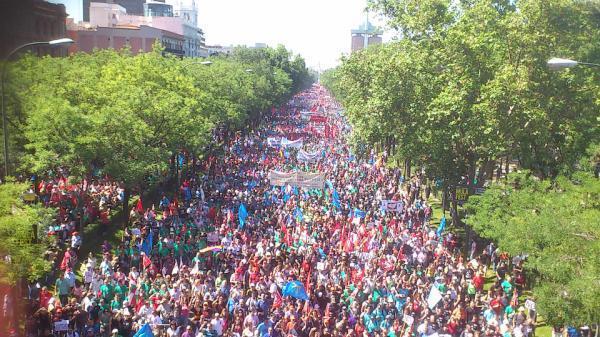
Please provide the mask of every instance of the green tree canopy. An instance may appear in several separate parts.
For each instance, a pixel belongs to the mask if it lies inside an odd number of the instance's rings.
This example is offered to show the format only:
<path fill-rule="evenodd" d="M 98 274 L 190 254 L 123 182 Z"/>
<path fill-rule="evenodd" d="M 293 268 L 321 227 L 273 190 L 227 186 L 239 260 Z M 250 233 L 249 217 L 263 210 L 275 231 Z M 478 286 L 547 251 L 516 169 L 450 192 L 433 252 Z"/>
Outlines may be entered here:
<path fill-rule="evenodd" d="M 28 187 L 26 184 L 7 182 L 0 185 L 0 257 L 0 276 L 4 282 L 14 283 L 21 278 L 26 278 L 30 280 L 34 280 L 42 276 L 51 269 L 51 263 L 43 257 L 48 245 L 44 237 L 40 237 L 44 229 L 50 224 L 54 217 L 54 211 L 37 204 L 31 205 L 23 203 L 22 196 Z M 6 256 L 10 256 L 10 263 L 7 262 Z"/>
<path fill-rule="evenodd" d="M 600 181 L 590 173 L 579 171 L 571 177 L 561 176 L 554 180 L 541 180 L 526 172 L 514 173 L 506 183 L 496 184 L 490 188 L 481 196 L 470 197 L 467 207 L 469 213 L 466 222 L 483 237 L 496 241 L 501 249 L 513 255 L 522 254 L 528 255 L 525 267 L 534 284 L 534 293 L 541 313 L 550 324 L 582 325 L 600 321 Z"/>

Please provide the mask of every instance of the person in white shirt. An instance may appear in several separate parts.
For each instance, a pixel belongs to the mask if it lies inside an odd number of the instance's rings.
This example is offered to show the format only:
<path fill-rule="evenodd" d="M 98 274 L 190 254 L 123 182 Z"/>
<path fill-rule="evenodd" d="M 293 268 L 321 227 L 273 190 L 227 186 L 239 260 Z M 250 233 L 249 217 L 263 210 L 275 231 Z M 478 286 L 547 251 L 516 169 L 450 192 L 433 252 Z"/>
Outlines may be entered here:
<path fill-rule="evenodd" d="M 220 317 L 219 313 L 215 313 L 214 318 L 210 321 L 211 326 L 211 330 L 215 331 L 218 337 L 222 336 L 223 332 L 224 324 L 224 320 Z"/>

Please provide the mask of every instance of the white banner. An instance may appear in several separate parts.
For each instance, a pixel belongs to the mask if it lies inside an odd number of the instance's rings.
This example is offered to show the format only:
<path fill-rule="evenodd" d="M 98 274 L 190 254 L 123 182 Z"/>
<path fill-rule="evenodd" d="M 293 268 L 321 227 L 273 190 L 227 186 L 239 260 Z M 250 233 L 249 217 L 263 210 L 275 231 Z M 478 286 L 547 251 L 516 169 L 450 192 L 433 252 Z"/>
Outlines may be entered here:
<path fill-rule="evenodd" d="M 291 141 L 286 138 L 282 138 L 281 141 L 281 145 L 286 148 L 292 148 L 301 149 L 303 145 L 303 141 L 304 140 L 300 139 L 293 141 Z"/>
<path fill-rule="evenodd" d="M 291 185 L 295 180 L 295 172 L 291 172 L 289 173 L 277 171 L 273 170 L 269 172 L 268 176 L 271 185 L 280 186 L 286 186 L 284 185 L 289 184 Z"/>
<path fill-rule="evenodd" d="M 297 156 L 297 160 L 299 161 L 308 162 L 312 162 L 318 160 L 318 159 L 321 155 L 321 151 L 317 150 L 311 153 L 307 152 L 303 150 L 299 150 Z"/>
<path fill-rule="evenodd" d="M 282 186 L 289 185 L 293 187 L 317 188 L 322 189 L 324 184 L 325 179 L 325 175 L 321 173 L 293 172 L 288 173 L 284 172 L 276 171 L 270 171 L 268 175 L 271 185 Z"/>
<path fill-rule="evenodd" d="M 381 210 L 387 212 L 394 212 L 401 213 L 403 210 L 403 202 L 401 201 L 386 200 L 382 200 L 381 205 Z"/>
<path fill-rule="evenodd" d="M 273 147 L 279 147 L 281 142 L 280 139 L 272 137 L 268 137 L 267 140 L 267 142 L 268 146 Z"/>

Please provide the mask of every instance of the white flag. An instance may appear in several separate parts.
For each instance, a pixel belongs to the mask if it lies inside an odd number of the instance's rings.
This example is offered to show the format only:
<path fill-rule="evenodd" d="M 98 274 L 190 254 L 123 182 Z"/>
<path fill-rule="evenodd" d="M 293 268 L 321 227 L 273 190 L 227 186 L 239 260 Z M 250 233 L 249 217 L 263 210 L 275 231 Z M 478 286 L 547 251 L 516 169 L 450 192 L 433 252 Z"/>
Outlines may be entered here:
<path fill-rule="evenodd" d="M 434 285 L 432 285 L 427 301 L 427 302 L 429 309 L 433 309 L 442 298 L 443 297 L 441 293 L 438 288 Z"/>
<path fill-rule="evenodd" d="M 191 272 L 192 275 L 194 275 L 198 274 L 199 270 L 198 263 L 198 261 L 196 261 L 193 268 Z"/>
<path fill-rule="evenodd" d="M 174 275 L 178 274 L 179 272 L 179 267 L 177 263 L 178 262 L 176 262 L 171 274 Z"/>

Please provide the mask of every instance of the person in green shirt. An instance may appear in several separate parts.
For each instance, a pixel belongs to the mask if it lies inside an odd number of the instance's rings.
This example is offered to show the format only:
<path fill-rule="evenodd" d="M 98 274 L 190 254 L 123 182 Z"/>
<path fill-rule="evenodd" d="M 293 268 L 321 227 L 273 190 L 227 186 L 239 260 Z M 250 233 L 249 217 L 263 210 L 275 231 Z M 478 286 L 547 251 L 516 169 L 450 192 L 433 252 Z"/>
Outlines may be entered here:
<path fill-rule="evenodd" d="M 58 293 L 60 301 L 63 306 L 67 304 L 68 302 L 68 298 L 71 289 L 69 281 L 65 279 L 64 274 L 60 274 L 62 275 L 56 280 L 55 286 L 56 290 Z"/>
<path fill-rule="evenodd" d="M 108 301 L 112 300 L 114 294 L 113 289 L 114 291 L 113 287 L 108 278 L 106 278 L 103 282 L 103 283 L 100 287 L 100 291 L 102 295 L 102 298 Z"/>
<path fill-rule="evenodd" d="M 118 310 L 122 308 L 122 302 L 121 298 L 122 298 L 120 294 L 116 294 L 116 295 L 110 304 L 111 311 Z"/>
<path fill-rule="evenodd" d="M 512 294 L 513 287 L 510 281 L 511 281 L 511 277 L 510 276 L 506 276 L 508 277 L 501 283 L 501 286 L 506 294 L 509 296 L 513 295 Z"/>

